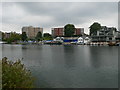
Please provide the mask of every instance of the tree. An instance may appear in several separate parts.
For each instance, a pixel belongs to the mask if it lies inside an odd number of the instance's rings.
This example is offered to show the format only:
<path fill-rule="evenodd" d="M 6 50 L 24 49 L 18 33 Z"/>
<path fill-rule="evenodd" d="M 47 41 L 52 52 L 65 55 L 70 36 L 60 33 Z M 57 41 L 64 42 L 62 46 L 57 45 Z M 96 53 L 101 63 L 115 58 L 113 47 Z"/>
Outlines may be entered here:
<path fill-rule="evenodd" d="M 51 37 L 51 34 L 47 33 L 45 33 L 44 32 L 43 37 Z"/>
<path fill-rule="evenodd" d="M 12 38 L 15 43 L 17 41 L 20 40 L 21 37 L 19 36 L 21 35 L 14 32 L 12 34 L 11 32 L 11 37 L 9 38 Z"/>
<path fill-rule="evenodd" d="M 10 35 L 10 37 L 5 39 L 4 40 L 8 43 L 16 42 L 20 40 L 21 39 L 20 34 L 13 32 L 11 32 Z"/>
<path fill-rule="evenodd" d="M 26 32 L 22 32 L 22 33 L 21 37 L 22 41 L 26 41 L 28 37 L 27 38 Z"/>
<path fill-rule="evenodd" d="M 42 37 L 42 33 L 39 31 L 36 36 L 35 38 L 37 41 L 41 41 L 40 40 Z"/>
<path fill-rule="evenodd" d="M 4 41 L 5 34 L 2 32 L 2 41 Z"/>
<path fill-rule="evenodd" d="M 65 36 L 68 36 L 69 37 L 74 35 L 75 30 L 75 26 L 72 24 L 68 24 L 64 26 L 64 30 Z"/>
<path fill-rule="evenodd" d="M 52 40 L 53 39 L 52 35 L 48 33 L 44 33 L 43 36 L 43 40 Z"/>
<path fill-rule="evenodd" d="M 89 27 L 90 29 L 90 35 L 98 33 L 96 32 L 101 29 L 101 25 L 97 22 L 95 22 Z"/>

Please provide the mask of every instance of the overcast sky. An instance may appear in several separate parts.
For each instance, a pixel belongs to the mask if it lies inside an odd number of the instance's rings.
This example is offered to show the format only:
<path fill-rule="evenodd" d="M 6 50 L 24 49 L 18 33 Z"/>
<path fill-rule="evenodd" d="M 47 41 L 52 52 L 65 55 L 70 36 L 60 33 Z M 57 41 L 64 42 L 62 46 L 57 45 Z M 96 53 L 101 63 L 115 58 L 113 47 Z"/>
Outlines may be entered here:
<path fill-rule="evenodd" d="M 77 27 L 83 28 L 85 29 L 85 33 L 89 33 L 89 26 L 94 22 L 98 22 L 102 25 L 105 25 L 111 27 L 118 27 L 118 3 L 116 2 L 76 2 L 15 2 L 17 3 L 11 2 L 2 2 L 0 5 L 2 5 L 2 9 L 1 8 L 0 11 L 2 10 L 2 15 L 0 12 L 0 16 L 2 17 L 2 31 L 6 32 L 15 31 L 19 33 L 20 32 L 21 34 L 21 28 L 24 26 L 33 26 L 42 27 L 44 28 L 44 32 L 48 32 L 51 33 L 51 28 L 58 27 L 64 27 L 64 25 L 69 24 L 67 23 L 74 24 L 76 28 Z"/>

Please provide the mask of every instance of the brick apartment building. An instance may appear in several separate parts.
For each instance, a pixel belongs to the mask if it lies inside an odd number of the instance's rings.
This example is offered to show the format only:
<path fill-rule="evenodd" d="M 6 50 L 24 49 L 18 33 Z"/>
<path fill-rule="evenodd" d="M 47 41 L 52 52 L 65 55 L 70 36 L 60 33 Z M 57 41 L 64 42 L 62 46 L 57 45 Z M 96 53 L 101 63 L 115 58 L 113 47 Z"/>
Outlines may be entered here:
<path fill-rule="evenodd" d="M 28 38 L 33 39 L 34 39 L 39 31 L 43 34 L 43 28 L 38 27 L 28 26 L 29 27 L 24 27 L 22 28 L 22 32 L 26 32 Z"/>
<path fill-rule="evenodd" d="M 74 35 L 83 35 L 84 33 L 84 28 L 76 28 L 75 31 Z"/>
<path fill-rule="evenodd" d="M 52 28 L 52 35 L 53 37 L 60 36 L 58 37 L 64 36 L 64 28 Z"/>
<path fill-rule="evenodd" d="M 64 28 L 52 28 L 52 36 L 54 37 L 58 37 L 56 36 L 60 37 L 64 36 Z M 76 28 L 75 31 L 74 35 L 83 35 L 84 33 L 84 28 Z"/>

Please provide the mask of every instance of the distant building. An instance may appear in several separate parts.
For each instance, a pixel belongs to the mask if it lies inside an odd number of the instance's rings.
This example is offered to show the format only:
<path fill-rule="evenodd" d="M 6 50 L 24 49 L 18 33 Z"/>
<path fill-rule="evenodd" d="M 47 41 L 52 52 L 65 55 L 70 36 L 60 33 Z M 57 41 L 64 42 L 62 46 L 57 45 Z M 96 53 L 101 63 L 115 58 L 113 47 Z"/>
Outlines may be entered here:
<path fill-rule="evenodd" d="M 120 31 L 117 31 L 116 40 L 117 41 L 119 41 L 120 43 Z"/>
<path fill-rule="evenodd" d="M 52 28 L 52 36 L 55 37 L 60 37 L 64 36 L 64 28 Z M 74 35 L 79 35 L 77 36 L 82 35 L 84 34 L 84 28 L 76 28 L 75 31 Z"/>
<path fill-rule="evenodd" d="M 7 39 L 11 37 L 12 34 L 15 34 L 20 35 L 20 33 L 12 32 L 8 32 L 10 33 L 6 32 L 4 33 L 3 33 L 2 37 L 3 39 Z"/>
<path fill-rule="evenodd" d="M 64 36 L 64 28 L 52 28 L 52 36 L 54 37 L 58 36 L 59 37 Z"/>
<path fill-rule="evenodd" d="M 35 38 L 38 32 L 41 32 L 43 35 L 43 28 L 37 27 L 27 26 L 29 27 L 24 27 L 22 28 L 22 32 L 26 32 L 28 38 L 33 39 Z"/>
<path fill-rule="evenodd" d="M 79 35 L 77 36 L 82 35 L 84 34 L 84 28 L 76 28 L 75 31 L 74 35 Z"/>
<path fill-rule="evenodd" d="M 117 32 L 116 28 L 112 27 L 110 27 L 102 26 L 102 29 L 101 29 L 96 32 L 97 33 L 91 34 L 92 41 L 95 42 L 103 42 L 116 41 L 117 33 Z"/>
<path fill-rule="evenodd" d="M 6 39 L 10 38 L 11 34 L 12 33 L 4 33 L 4 39 Z"/>
<path fill-rule="evenodd" d="M 89 37 L 79 37 L 77 43 L 78 44 L 87 44 L 91 41 Z"/>

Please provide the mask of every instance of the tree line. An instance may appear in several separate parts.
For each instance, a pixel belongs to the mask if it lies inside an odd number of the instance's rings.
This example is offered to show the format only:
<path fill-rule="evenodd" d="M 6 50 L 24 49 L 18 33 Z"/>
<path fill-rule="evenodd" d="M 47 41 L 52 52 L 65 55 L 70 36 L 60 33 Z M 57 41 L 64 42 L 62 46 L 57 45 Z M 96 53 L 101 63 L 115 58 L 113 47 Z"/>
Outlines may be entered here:
<path fill-rule="evenodd" d="M 43 36 L 41 32 L 38 32 L 36 36 L 36 37 L 31 39 L 30 37 L 29 39 L 26 33 L 27 32 L 22 32 L 22 34 L 14 33 L 16 32 L 11 32 L 9 36 L 9 38 L 7 38 L 5 37 L 5 33 L 2 33 L 2 41 L 6 41 L 8 43 L 12 43 L 13 42 L 17 43 L 19 41 L 29 41 L 30 40 L 35 41 L 39 41 L 37 42 L 44 40 L 52 40 L 53 39 L 51 34 L 47 33 L 44 33 Z"/>
<path fill-rule="evenodd" d="M 52 35 L 48 33 L 44 33 L 43 36 L 41 32 L 38 32 L 35 38 L 33 39 L 28 38 L 25 32 L 22 32 L 22 34 L 18 34 L 14 32 L 12 32 L 9 38 L 4 38 L 4 33 L 2 33 L 2 39 L 3 41 L 7 41 L 8 43 L 15 42 L 20 41 L 18 40 L 26 41 L 30 40 L 35 41 L 48 40 L 52 40 L 53 39 Z M 64 26 L 64 36 L 67 37 L 73 37 L 75 32 L 75 26 L 72 24 L 68 24 Z M 101 29 L 102 28 L 100 23 L 96 22 L 94 22 L 89 28 L 89 34 L 90 36 L 97 33 L 97 31 Z"/>

